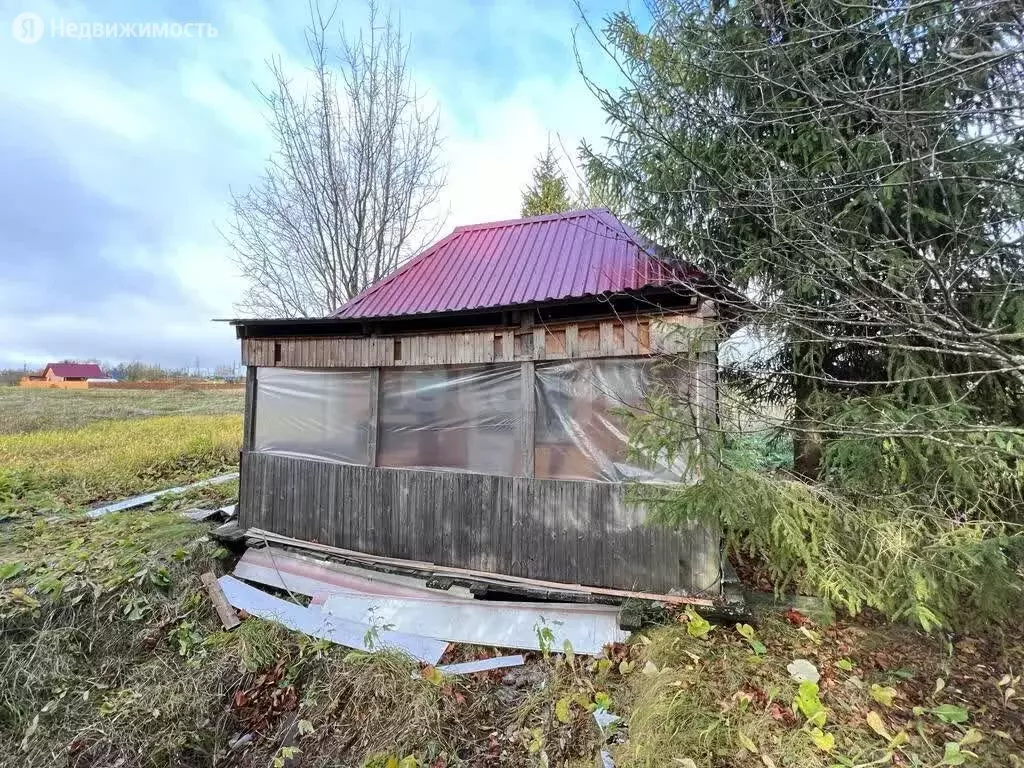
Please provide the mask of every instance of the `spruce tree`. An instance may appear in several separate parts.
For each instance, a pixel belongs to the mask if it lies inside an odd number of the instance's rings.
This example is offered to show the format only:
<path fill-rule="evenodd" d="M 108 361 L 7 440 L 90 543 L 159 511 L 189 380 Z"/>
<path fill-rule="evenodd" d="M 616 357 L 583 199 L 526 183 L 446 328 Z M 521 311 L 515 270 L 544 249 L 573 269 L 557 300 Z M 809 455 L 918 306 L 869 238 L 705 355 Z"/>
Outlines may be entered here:
<path fill-rule="evenodd" d="M 573 209 L 568 183 L 560 167 L 557 154 L 549 142 L 545 153 L 537 157 L 537 163 L 532 173 L 532 183 L 522 194 L 521 216 L 524 217 L 563 212 Z"/>
<path fill-rule="evenodd" d="M 590 174 L 612 189 L 625 216 L 666 248 L 747 292 L 748 305 L 732 308 L 760 327 L 772 343 L 760 358 L 728 372 L 750 401 L 787 406 L 789 415 L 778 424 L 793 438 L 795 478 L 750 474 L 726 434 L 715 451 L 703 451 L 703 483 L 695 489 L 668 492 L 662 518 L 706 511 L 745 535 L 787 577 L 800 570 L 830 597 L 914 617 L 927 625 L 948 620 L 957 599 L 988 599 L 1020 586 L 1011 574 L 1023 543 L 1016 524 L 1024 520 L 1018 453 L 1024 443 L 1024 198 L 1024 18 L 1011 0 L 966 3 L 926 0 L 877 4 L 823 0 L 655 0 L 643 22 L 619 13 L 605 28 L 607 46 L 617 57 L 626 85 L 607 90 L 593 83 L 613 129 L 607 152 L 584 149 Z M 650 451 L 680 450 L 681 436 L 669 406 L 662 402 L 661 420 L 646 419 L 635 439 Z"/>

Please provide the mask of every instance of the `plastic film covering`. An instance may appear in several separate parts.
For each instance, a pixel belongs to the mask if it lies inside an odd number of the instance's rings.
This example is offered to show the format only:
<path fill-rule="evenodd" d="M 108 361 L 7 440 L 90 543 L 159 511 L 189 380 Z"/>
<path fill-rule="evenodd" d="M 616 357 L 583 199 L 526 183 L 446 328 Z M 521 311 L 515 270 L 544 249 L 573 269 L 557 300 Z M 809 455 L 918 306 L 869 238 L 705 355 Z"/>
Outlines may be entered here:
<path fill-rule="evenodd" d="M 262 452 L 280 453 L 360 465 L 369 465 L 370 372 L 366 371 L 321 371 L 262 367 L 257 370 L 257 383 L 254 450 Z"/>
<path fill-rule="evenodd" d="M 518 438 L 522 407 L 520 366 L 516 365 L 489 365 L 483 366 L 384 369 L 381 373 L 381 398 L 378 443 L 378 466 L 447 469 L 499 475 L 522 475 L 521 445 Z"/>
<path fill-rule="evenodd" d="M 537 422 L 535 436 L 535 475 L 539 478 L 592 480 L 612 482 L 678 482 L 686 471 L 684 466 L 641 466 L 627 458 L 626 415 L 620 412 L 625 408 L 640 406 L 653 383 L 655 364 L 648 360 L 626 359 L 604 359 L 598 360 L 536 365 Z M 668 374 L 660 369 L 656 375 L 662 379 Z"/>

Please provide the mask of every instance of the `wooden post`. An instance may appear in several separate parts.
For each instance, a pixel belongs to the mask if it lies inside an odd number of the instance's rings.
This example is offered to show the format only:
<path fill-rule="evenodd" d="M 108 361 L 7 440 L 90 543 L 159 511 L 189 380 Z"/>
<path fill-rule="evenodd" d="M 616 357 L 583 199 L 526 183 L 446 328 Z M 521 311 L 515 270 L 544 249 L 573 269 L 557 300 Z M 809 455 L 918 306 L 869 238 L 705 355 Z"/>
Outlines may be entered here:
<path fill-rule="evenodd" d="M 719 428 L 718 369 L 718 347 L 719 329 L 714 327 L 717 321 L 717 310 L 713 301 L 705 300 L 699 305 L 696 315 L 701 321 L 703 334 L 695 363 L 694 382 L 695 386 L 694 397 L 698 422 L 698 438 L 703 441 L 716 436 L 712 431 Z M 707 590 L 712 594 L 721 594 L 722 557 L 720 525 L 711 521 L 689 526 L 688 536 L 691 556 L 689 573 L 682 576 L 694 590 Z M 710 328 L 714 328 L 714 333 L 705 333 Z"/>
<path fill-rule="evenodd" d="M 255 424 L 257 385 L 257 366 L 249 365 L 246 372 L 245 397 L 243 416 L 243 430 L 242 451 L 252 450 L 255 442 Z"/>
<path fill-rule="evenodd" d="M 695 363 L 695 375 L 694 400 L 697 407 L 697 414 L 700 421 L 698 426 L 700 433 L 717 427 L 718 418 L 717 355 L 718 351 L 717 332 L 713 335 L 709 334 L 702 338 Z M 705 300 L 698 308 L 697 317 L 701 319 L 703 327 L 711 326 L 716 322 L 717 312 L 714 302 Z"/>
<path fill-rule="evenodd" d="M 522 403 L 521 446 L 522 474 L 526 477 L 535 477 L 535 435 L 536 413 L 535 390 L 535 364 L 533 360 L 521 362 L 521 397 Z"/>
<path fill-rule="evenodd" d="M 240 526 L 244 529 L 251 519 L 252 510 L 247 508 L 247 496 L 245 489 L 250 480 L 247 476 L 246 466 L 243 460 L 245 455 L 254 450 L 256 423 L 257 375 L 257 366 L 248 364 L 246 372 L 245 397 L 243 409 L 243 429 L 242 442 L 239 457 L 239 473 L 238 521 Z"/>
<path fill-rule="evenodd" d="M 380 384 L 381 370 L 378 366 L 370 370 L 369 417 L 368 450 L 368 466 L 375 467 L 377 463 L 380 395 Z"/>

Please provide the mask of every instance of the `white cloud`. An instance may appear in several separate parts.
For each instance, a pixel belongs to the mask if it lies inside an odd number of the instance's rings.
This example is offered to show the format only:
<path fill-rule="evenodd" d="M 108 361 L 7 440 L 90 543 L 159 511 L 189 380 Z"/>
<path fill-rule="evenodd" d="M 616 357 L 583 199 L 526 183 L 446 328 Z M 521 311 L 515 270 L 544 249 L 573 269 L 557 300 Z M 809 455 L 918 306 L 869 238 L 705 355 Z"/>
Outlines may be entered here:
<path fill-rule="evenodd" d="M 107 293 L 117 299 L 93 301 L 84 318 L 48 309 L 33 317 L 0 317 L 5 330 L 0 362 L 63 356 L 152 359 L 175 364 L 189 361 L 198 349 L 207 356 L 238 354 L 230 328 L 209 324 L 209 318 L 231 316 L 242 287 L 216 226 L 229 214 L 229 189 L 243 190 L 257 179 L 272 147 L 254 82 L 267 84 L 265 59 L 279 55 L 298 79 L 304 78 L 303 3 L 281 7 L 234 0 L 212 9 L 174 13 L 217 24 L 219 36 L 201 41 L 144 40 L 44 40 L 30 47 L 0 38 L 0 110 L 21 120 L 12 140 L 23 141 L 28 134 L 102 206 L 80 201 L 82 209 L 123 211 L 133 226 L 111 225 L 105 243 L 76 258 L 94 258 L 104 282 L 80 290 Z M 414 49 L 410 61 L 416 83 L 438 102 L 450 171 L 441 206 L 450 212 L 446 227 L 518 216 L 521 192 L 550 133 L 574 153 L 581 138 L 597 139 L 604 117 L 576 71 L 570 37 L 576 21 L 572 4 L 534 3 L 526 9 L 511 0 L 485 5 L 463 0 L 440 9 L 434 1 L 397 4 Z M 76 5 L 41 3 L 32 10 L 76 20 L 124 21 L 168 18 L 157 5 L 113 3 L 102 10 Z M 65 304 L 71 297 L 54 295 L 36 272 L 13 274 L 7 283 L 36 296 L 40 307 Z M 7 233 L 25 252 L 0 254 L 0 266 L 35 257 L 39 248 L 60 248 L 38 239 L 29 229 Z M 167 282 L 167 289 L 128 300 L 139 284 L 127 279 L 121 291 L 111 265 L 134 268 L 132 281 L 151 273 L 152 283 Z M 0 164 L 0 195 L 20 196 L 23 179 L 4 175 Z M 363 18 L 361 7 L 342 5 L 349 29 Z M 53 210 L 46 215 L 68 218 L 69 211 Z"/>

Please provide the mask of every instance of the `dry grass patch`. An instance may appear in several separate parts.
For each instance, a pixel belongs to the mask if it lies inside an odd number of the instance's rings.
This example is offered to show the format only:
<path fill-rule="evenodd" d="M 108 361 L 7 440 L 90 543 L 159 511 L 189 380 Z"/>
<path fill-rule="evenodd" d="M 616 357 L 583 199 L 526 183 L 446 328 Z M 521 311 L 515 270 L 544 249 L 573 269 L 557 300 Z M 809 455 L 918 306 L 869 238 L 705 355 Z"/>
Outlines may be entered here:
<path fill-rule="evenodd" d="M 8 486 L 18 483 L 53 492 L 58 499 L 69 504 L 82 504 L 162 488 L 236 467 L 241 435 L 241 416 L 224 416 L 171 416 L 131 421 L 98 421 L 78 429 L 62 431 L 44 431 L 0 436 L 0 465 L 9 477 Z M 4 481 L 0 477 L 0 504 L 4 499 Z M 8 497 L 20 493 L 9 488 Z"/>
<path fill-rule="evenodd" d="M 169 390 L 165 391 L 117 390 L 55 390 L 0 387 L 0 434 L 12 434 L 43 430 L 63 430 L 78 429 L 96 421 L 146 418 L 169 415 L 239 415 L 242 411 L 245 390 L 204 391 Z"/>

